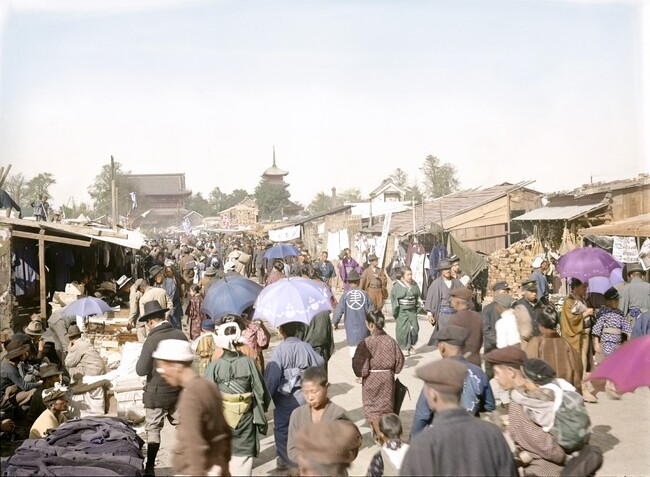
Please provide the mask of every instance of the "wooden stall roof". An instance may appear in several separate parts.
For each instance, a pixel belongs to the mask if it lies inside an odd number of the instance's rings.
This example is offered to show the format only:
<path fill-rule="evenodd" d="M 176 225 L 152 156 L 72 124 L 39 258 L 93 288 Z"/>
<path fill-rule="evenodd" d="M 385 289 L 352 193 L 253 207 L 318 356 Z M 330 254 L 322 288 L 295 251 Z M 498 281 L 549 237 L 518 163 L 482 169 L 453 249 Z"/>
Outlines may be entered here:
<path fill-rule="evenodd" d="M 645 237 L 650 237 L 650 213 L 640 215 L 600 225 L 579 230 L 580 235 L 620 236 Z"/>
<path fill-rule="evenodd" d="M 389 233 L 402 236 L 414 231 L 413 218 L 415 214 L 415 233 L 426 231 L 428 232 L 432 224 L 437 224 L 445 227 L 445 220 L 486 204 L 503 197 L 509 193 L 522 188 L 530 192 L 538 193 L 523 187 L 526 183 L 515 184 L 506 183 L 483 189 L 471 189 L 450 194 L 416 206 L 412 210 L 392 214 Z M 383 224 L 379 223 L 365 230 L 374 233 L 381 233 Z"/>
<path fill-rule="evenodd" d="M 31 220 L 10 218 L 0 218 L 0 224 L 10 225 L 13 229 L 13 236 L 37 240 L 41 239 L 48 241 L 80 246 L 90 246 L 93 240 L 111 243 L 130 248 L 138 249 L 144 244 L 144 235 L 135 231 L 123 229 L 117 232 L 111 229 L 46 222 L 39 222 Z"/>

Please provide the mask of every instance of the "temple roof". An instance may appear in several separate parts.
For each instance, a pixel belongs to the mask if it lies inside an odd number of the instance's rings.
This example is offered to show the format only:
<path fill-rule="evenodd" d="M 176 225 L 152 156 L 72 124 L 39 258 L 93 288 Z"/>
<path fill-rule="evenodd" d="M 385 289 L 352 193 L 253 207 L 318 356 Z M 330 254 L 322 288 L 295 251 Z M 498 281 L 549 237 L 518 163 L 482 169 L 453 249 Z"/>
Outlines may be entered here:
<path fill-rule="evenodd" d="M 284 176 L 288 175 L 288 172 L 280 169 L 276 166 L 275 149 L 273 146 L 273 162 L 272 166 L 264 171 L 263 176 Z"/>

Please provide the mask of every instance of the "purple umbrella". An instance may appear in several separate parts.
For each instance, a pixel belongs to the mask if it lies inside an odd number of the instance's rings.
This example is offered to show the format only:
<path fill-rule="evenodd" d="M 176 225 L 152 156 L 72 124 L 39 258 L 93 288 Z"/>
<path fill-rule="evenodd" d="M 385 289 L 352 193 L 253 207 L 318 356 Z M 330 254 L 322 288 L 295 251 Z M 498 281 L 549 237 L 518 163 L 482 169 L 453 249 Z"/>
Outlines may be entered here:
<path fill-rule="evenodd" d="M 616 385 L 616 390 L 622 393 L 632 391 L 639 387 L 650 385 L 650 335 L 645 335 L 631 340 L 625 344 L 602 362 L 593 373 L 589 374 L 588 380 L 599 379 L 606 379 L 611 381 Z"/>
<path fill-rule="evenodd" d="M 100 299 L 93 297 L 85 297 L 77 300 L 68 305 L 62 310 L 65 317 L 66 316 L 77 316 L 85 317 L 104 314 L 112 309 L 107 303 Z"/>
<path fill-rule="evenodd" d="M 619 283 L 623 282 L 622 273 L 622 268 L 617 268 L 611 272 L 610 277 L 593 277 L 588 280 L 588 286 L 589 292 L 594 293 L 598 293 L 602 294 L 610 288 Z"/>
<path fill-rule="evenodd" d="M 272 259 L 283 259 L 289 256 L 296 256 L 300 255 L 300 251 L 294 246 L 289 244 L 275 244 L 266 251 L 263 258 Z"/>
<path fill-rule="evenodd" d="M 575 249 L 560 257 L 556 267 L 560 278 L 576 278 L 584 282 L 594 277 L 609 277 L 612 271 L 622 266 L 613 256 L 600 248 L 590 247 L 581 248 Z"/>
<path fill-rule="evenodd" d="M 309 325 L 314 316 L 324 311 L 331 311 L 332 307 L 330 302 L 331 294 L 327 288 L 310 279 L 299 277 L 281 279 L 266 287 L 259 295 L 255 304 L 255 311 L 254 318 L 267 320 L 272 326 L 276 327 L 289 322 L 301 322 Z"/>

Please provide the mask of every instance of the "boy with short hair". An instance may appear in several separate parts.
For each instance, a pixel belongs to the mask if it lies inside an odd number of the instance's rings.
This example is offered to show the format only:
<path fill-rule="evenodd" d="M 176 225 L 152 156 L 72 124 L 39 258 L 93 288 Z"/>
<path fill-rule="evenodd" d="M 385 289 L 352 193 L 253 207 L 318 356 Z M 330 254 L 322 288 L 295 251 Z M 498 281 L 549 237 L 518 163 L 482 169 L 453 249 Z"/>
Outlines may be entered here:
<path fill-rule="evenodd" d="M 298 451 L 295 439 L 299 430 L 313 423 L 324 421 L 349 420 L 344 409 L 333 403 L 328 397 L 328 392 L 330 385 L 328 381 L 327 373 L 323 367 L 310 367 L 304 371 L 302 379 L 302 390 L 306 403 L 293 411 L 290 417 L 288 435 L 287 449 L 288 455 L 291 460 L 290 466 L 297 471 L 297 465 Z"/>

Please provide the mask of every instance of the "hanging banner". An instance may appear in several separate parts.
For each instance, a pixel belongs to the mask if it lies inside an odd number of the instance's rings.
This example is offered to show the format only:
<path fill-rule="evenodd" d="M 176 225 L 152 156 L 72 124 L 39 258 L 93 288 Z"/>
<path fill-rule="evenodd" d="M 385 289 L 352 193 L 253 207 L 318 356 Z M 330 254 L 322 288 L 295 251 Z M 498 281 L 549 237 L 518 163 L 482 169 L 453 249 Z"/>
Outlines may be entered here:
<path fill-rule="evenodd" d="M 375 254 L 379 257 L 379 266 L 383 266 L 383 261 L 385 254 L 386 247 L 392 215 L 391 211 L 385 215 L 385 216 L 382 228 L 382 234 L 376 242 Z"/>
<path fill-rule="evenodd" d="M 292 226 L 274 230 L 269 230 L 268 232 L 270 240 L 274 242 L 283 242 L 292 240 L 300 238 L 301 234 L 301 228 L 300 224 L 295 226 Z"/>
<path fill-rule="evenodd" d="M 633 237 L 622 237 L 614 236 L 613 249 L 612 256 L 621 263 L 630 263 L 637 262 L 639 257 L 639 252 L 636 243 L 636 239 Z"/>

